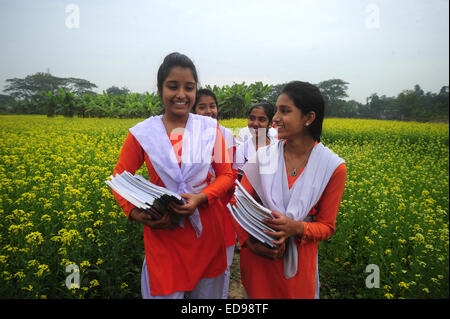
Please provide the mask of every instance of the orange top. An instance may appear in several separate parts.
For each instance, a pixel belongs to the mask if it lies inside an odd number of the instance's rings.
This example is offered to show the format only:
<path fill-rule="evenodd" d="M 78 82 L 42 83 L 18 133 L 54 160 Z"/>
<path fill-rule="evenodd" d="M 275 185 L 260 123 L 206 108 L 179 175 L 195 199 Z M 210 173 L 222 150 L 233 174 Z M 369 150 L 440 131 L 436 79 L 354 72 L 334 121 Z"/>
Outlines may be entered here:
<path fill-rule="evenodd" d="M 212 165 L 216 173 L 216 180 L 201 191 L 208 197 L 208 202 L 198 207 L 202 224 L 202 234 L 198 239 L 189 219 L 185 219 L 184 228 L 177 227 L 172 231 L 165 229 L 154 230 L 144 225 L 144 243 L 147 266 L 149 274 L 149 282 L 152 295 L 166 295 L 178 291 L 190 291 L 194 289 L 201 278 L 208 278 L 215 277 L 223 273 L 227 266 L 224 240 L 223 213 L 220 209 L 221 204 L 218 199 L 222 194 L 226 193 L 233 183 L 231 166 L 230 162 L 213 161 Z M 126 170 L 133 174 L 146 162 L 150 182 L 160 186 L 165 186 L 155 170 L 148 156 L 133 135 L 129 133 L 122 148 L 114 173 L 120 173 Z M 115 198 L 128 217 L 134 206 L 119 195 L 113 191 Z M 223 136 L 218 129 L 215 147 L 224 147 Z M 182 135 L 174 136 L 169 135 L 172 145 L 181 145 Z M 175 150 L 180 165 L 181 147 Z M 224 154 L 224 149 L 222 149 L 218 154 Z"/>
<path fill-rule="evenodd" d="M 229 190 L 221 199 L 222 204 L 224 208 L 223 215 L 224 213 L 224 223 L 225 239 L 225 243 L 226 247 L 230 246 L 235 245 L 236 241 L 236 233 L 234 228 L 232 224 L 232 217 L 230 212 L 226 206 L 234 195 L 234 189 L 233 187 L 229 189 Z M 238 175 L 238 171 L 234 169 L 232 170 L 233 174 L 233 182 L 237 179 Z"/>
<path fill-rule="evenodd" d="M 316 259 L 318 247 L 318 241 L 330 238 L 335 229 L 335 222 L 345 185 L 346 175 L 346 167 L 344 162 L 336 169 L 317 204 L 311 210 L 308 215 L 314 216 L 314 222 L 303 222 L 305 232 L 301 239 L 296 239 L 298 254 L 298 270 L 295 276 L 289 279 L 284 278 L 283 258 L 274 261 L 254 254 L 245 246 L 245 242 L 250 236 L 233 218 L 232 221 L 238 235 L 238 239 L 242 246 L 240 258 L 241 279 L 248 294 L 249 298 L 281 298 L 285 299 L 296 298 L 314 298 L 315 292 Z M 258 196 L 244 174 L 241 184 L 253 197 Z M 303 168 L 297 177 L 288 176 L 289 189 L 303 172 Z"/>
<path fill-rule="evenodd" d="M 223 212 L 224 234 L 225 243 L 226 247 L 230 246 L 235 245 L 236 241 L 236 233 L 232 224 L 231 219 L 232 219 L 231 214 L 226 206 L 232 198 L 234 194 L 234 187 L 231 187 L 228 191 L 221 196 L 220 200 L 222 205 L 221 209 Z M 227 151 L 228 157 L 222 156 L 222 162 L 230 162 L 231 164 L 235 161 L 236 146 L 232 145 L 234 146 L 228 148 Z M 237 179 L 238 175 L 238 171 L 236 169 L 232 169 L 233 177 L 233 183 Z M 209 185 L 212 176 L 208 172 L 207 181 Z M 220 127 L 218 123 L 218 127 L 220 131 Z"/>
<path fill-rule="evenodd" d="M 221 196 L 220 200 L 222 205 L 221 209 L 223 212 L 223 216 L 225 243 L 226 247 L 230 246 L 235 245 L 236 241 L 236 233 L 233 226 L 231 221 L 232 217 L 230 212 L 226 206 L 232 198 L 234 194 L 234 187 L 231 187 L 228 191 Z M 229 158 L 234 158 L 235 150 L 235 146 L 228 148 Z M 238 175 L 238 171 L 236 169 L 232 169 L 233 183 L 237 179 Z M 209 184 L 212 176 L 208 172 L 207 182 Z"/>

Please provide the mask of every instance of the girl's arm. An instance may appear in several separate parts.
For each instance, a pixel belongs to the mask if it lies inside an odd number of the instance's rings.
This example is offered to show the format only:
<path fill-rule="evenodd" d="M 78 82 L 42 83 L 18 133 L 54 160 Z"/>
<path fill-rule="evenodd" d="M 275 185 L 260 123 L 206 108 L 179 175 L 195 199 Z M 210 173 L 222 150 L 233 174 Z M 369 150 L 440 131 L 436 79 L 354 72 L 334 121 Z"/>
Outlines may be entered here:
<path fill-rule="evenodd" d="M 222 197 L 233 187 L 234 181 L 232 168 L 231 167 L 233 162 L 229 159 L 227 150 L 226 150 L 223 136 L 219 128 L 217 130 L 216 140 L 213 153 L 213 159 L 212 166 L 216 175 L 215 180 L 201 191 L 207 196 L 208 202 L 214 199 Z"/>
<path fill-rule="evenodd" d="M 335 223 L 340 204 L 344 191 L 347 172 L 345 162 L 337 168 L 333 174 L 318 203 L 317 208 L 316 220 L 311 222 L 303 222 L 304 231 L 301 237 L 301 242 L 318 241 L 326 240 L 331 237 L 335 230 Z"/>

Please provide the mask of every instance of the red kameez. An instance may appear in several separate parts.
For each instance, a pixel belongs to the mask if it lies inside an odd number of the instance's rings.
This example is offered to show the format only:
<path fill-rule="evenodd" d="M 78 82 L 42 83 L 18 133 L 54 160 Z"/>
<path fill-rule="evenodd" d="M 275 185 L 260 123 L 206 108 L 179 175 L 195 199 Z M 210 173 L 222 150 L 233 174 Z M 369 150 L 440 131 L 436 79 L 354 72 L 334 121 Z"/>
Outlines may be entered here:
<path fill-rule="evenodd" d="M 311 222 L 303 222 L 305 231 L 301 240 L 295 239 L 298 250 L 298 269 L 296 275 L 288 280 L 284 277 L 283 258 L 274 261 L 254 254 L 244 244 L 250 236 L 233 218 L 232 221 L 237 233 L 239 241 L 242 247 L 240 257 L 241 279 L 250 299 L 258 299 L 263 298 L 278 299 L 305 298 L 312 299 L 315 295 L 316 259 L 319 241 L 329 239 L 335 230 L 335 222 L 344 189 L 346 177 L 346 164 L 341 164 L 335 171 L 318 202 L 309 213 L 315 220 Z M 256 193 L 245 175 L 241 183 L 253 197 Z M 288 175 L 288 184 L 290 189 L 298 177 L 292 177 Z"/>
<path fill-rule="evenodd" d="M 224 234 L 222 206 L 218 198 L 228 190 L 233 184 L 231 165 L 230 163 L 218 161 L 212 163 L 216 176 L 216 180 L 201 191 L 207 195 L 208 202 L 198 207 L 203 228 L 201 236 L 198 238 L 188 218 L 185 219 L 184 228 L 176 226 L 175 230 L 161 229 L 156 230 L 144 225 L 144 242 L 146 259 L 152 295 L 165 295 L 180 291 L 190 291 L 194 289 L 200 279 L 217 277 L 223 273 L 227 267 Z M 118 162 L 114 170 L 114 174 L 122 172 L 126 170 L 133 174 L 145 163 L 147 167 L 150 182 L 165 187 L 162 181 L 154 169 L 148 156 L 133 135 L 129 133 L 122 148 Z M 128 217 L 134 206 L 119 195 L 113 192 L 117 201 Z M 222 147 L 222 151 L 217 153 L 224 154 L 224 147 L 223 136 L 218 129 L 215 148 Z M 172 145 L 181 145 L 182 135 L 174 136 L 169 135 Z M 180 164 L 181 157 L 181 146 L 176 152 Z"/>

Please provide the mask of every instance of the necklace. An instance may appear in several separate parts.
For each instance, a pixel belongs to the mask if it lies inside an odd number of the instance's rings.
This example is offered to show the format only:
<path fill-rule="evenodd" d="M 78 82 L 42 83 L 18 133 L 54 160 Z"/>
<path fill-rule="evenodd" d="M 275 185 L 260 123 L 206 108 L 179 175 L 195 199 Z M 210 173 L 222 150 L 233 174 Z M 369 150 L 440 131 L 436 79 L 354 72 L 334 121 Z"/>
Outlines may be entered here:
<path fill-rule="evenodd" d="M 292 166 L 294 165 L 290 165 L 293 169 L 292 168 L 292 173 L 288 173 L 289 175 L 293 177 L 297 177 L 298 173 L 299 173 L 299 169 L 296 168 L 298 167 L 294 167 Z M 311 154 L 312 149 L 311 149 L 308 154 L 308 156 L 306 156 L 298 166 L 299 167 L 303 167 L 304 164 L 306 167 L 306 162 L 307 164 L 309 157 L 310 152 Z M 285 152 L 286 158 L 288 160 L 289 164 L 292 164 L 291 160 L 289 158 L 288 153 Z"/>
<path fill-rule="evenodd" d="M 290 176 L 295 177 L 298 175 L 298 169 L 295 167 L 293 167 L 292 173 L 289 173 Z M 290 165 L 291 163 L 291 162 L 287 154 L 288 153 L 284 153 L 286 154 L 286 160 L 287 158 Z M 303 161 L 302 162 L 303 164 Z"/>

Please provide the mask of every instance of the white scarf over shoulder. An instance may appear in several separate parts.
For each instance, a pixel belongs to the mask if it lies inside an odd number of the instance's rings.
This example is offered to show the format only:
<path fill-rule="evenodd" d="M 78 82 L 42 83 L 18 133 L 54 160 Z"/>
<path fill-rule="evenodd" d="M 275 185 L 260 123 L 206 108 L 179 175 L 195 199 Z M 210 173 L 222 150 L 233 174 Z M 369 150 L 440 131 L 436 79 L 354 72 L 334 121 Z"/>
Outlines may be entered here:
<path fill-rule="evenodd" d="M 228 152 L 229 149 L 236 146 L 236 143 L 235 138 L 232 131 L 229 129 L 219 124 L 219 127 L 223 136 L 225 144 L 225 150 Z M 236 153 L 234 149 L 233 153 L 233 157 L 232 158 L 228 158 L 229 160 L 232 165 L 232 169 L 237 169 L 237 167 L 235 161 L 235 159 Z"/>
<path fill-rule="evenodd" d="M 263 205 L 272 210 L 277 211 L 296 221 L 304 221 L 311 209 L 316 205 L 336 168 L 345 161 L 335 154 L 321 143 L 316 144 L 310 155 L 306 166 L 301 174 L 295 182 L 291 189 L 289 189 L 285 166 L 284 155 L 284 140 L 277 141 L 277 143 L 258 149 L 254 159 L 248 161 L 243 170 L 251 184 L 262 201 Z M 284 274 L 287 279 L 294 277 L 297 271 L 298 253 L 293 237 L 288 239 L 287 243 L 286 252 L 284 258 Z"/>
<path fill-rule="evenodd" d="M 139 123 L 130 129 L 130 131 L 140 144 L 148 156 L 156 172 L 163 182 L 166 188 L 173 192 L 182 193 L 197 193 L 206 187 L 205 181 L 211 163 L 213 150 L 215 143 L 217 128 L 217 120 L 208 117 L 190 114 L 184 129 L 180 128 L 170 134 L 183 134 L 182 145 L 181 168 L 178 162 L 175 153 L 162 120 L 162 115 L 151 117 Z M 201 236 L 202 228 L 200 216 L 198 209 L 188 218 L 196 232 L 197 237 Z M 180 222 L 180 227 L 184 227 L 184 217 Z"/>

